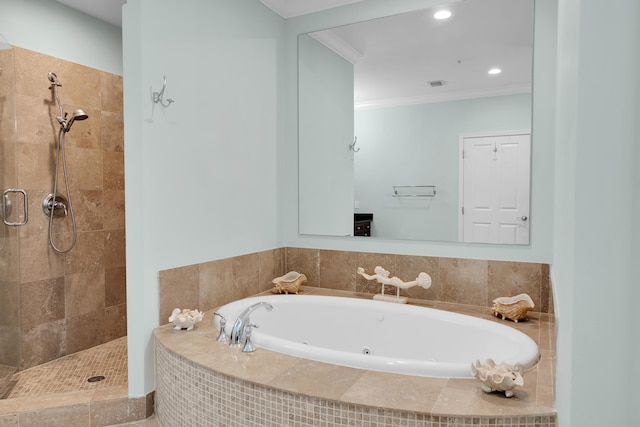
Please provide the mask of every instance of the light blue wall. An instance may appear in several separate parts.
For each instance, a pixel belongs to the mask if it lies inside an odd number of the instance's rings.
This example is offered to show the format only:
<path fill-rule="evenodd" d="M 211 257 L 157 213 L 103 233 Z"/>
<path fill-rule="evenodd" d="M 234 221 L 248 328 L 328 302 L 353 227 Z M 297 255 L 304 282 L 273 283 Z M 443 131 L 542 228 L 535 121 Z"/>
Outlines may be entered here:
<path fill-rule="evenodd" d="M 392 236 L 405 239 L 452 241 L 458 241 L 459 169 L 459 135 L 481 132 L 531 129 L 531 94 L 521 94 L 407 106 L 357 110 L 355 116 L 355 132 L 358 137 L 360 150 L 355 156 L 355 200 L 359 200 L 360 208 L 355 211 L 373 213 L 372 236 Z M 436 185 L 436 198 L 393 198 L 393 185 Z"/>
<path fill-rule="evenodd" d="M 224 7 L 199 0 L 190 13 L 168 1 L 128 0 L 125 37 L 125 105 L 127 197 L 128 285 L 131 393 L 138 396 L 153 389 L 150 333 L 157 321 L 157 270 L 286 244 L 308 247 L 552 262 L 559 320 L 557 403 L 561 427 L 631 426 L 637 421 L 640 345 L 635 303 L 639 297 L 640 230 L 633 215 L 640 211 L 640 112 L 639 5 L 636 0 L 611 1 L 560 0 L 559 30 L 556 34 L 555 0 L 537 0 L 533 139 L 549 141 L 533 152 L 532 198 L 538 226 L 548 231 L 533 233 L 530 248 L 506 248 L 402 242 L 368 242 L 331 238 L 305 238 L 297 235 L 296 34 L 438 3 L 421 0 L 375 0 L 284 22 L 253 0 L 226 2 Z M 50 0 L 0 0 L 0 32 L 12 44 L 114 73 L 121 69 L 116 58 L 117 29 L 72 11 Z M 165 110 L 150 106 L 150 88 L 159 89 L 162 73 L 168 76 L 167 94 L 177 102 Z M 97 40 L 88 47 L 69 51 L 70 40 L 81 37 Z M 555 36 L 559 36 L 557 116 L 555 95 Z M 54 11 L 76 17 L 59 30 Z M 258 225 L 246 232 L 240 229 L 240 222 L 260 217 Z M 64 32 L 63 43 L 51 35 Z M 258 189 L 252 187 L 258 177 L 263 180 Z M 255 61 L 246 56 L 260 50 L 257 54 Z M 187 208 L 199 211 L 193 218 Z"/>
<path fill-rule="evenodd" d="M 559 7 L 556 198 L 553 274 L 557 293 L 559 335 L 557 373 L 557 402 L 560 426 L 638 426 L 639 343 L 637 309 L 638 283 L 639 237 L 636 210 L 640 204 L 640 176 L 638 167 L 640 154 L 640 81 L 640 3 L 635 0 L 621 0 L 614 2 L 599 2 L 583 0 L 562 0 Z M 604 76 L 613 84 L 602 85 Z"/>
<path fill-rule="evenodd" d="M 0 32 L 10 44 L 122 76 L 122 42 L 121 29 L 77 11 L 53 0 L 0 0 Z"/>
<path fill-rule="evenodd" d="M 555 0 L 537 0 L 536 5 L 534 68 L 535 72 L 533 97 L 534 101 L 532 135 L 532 157 L 533 167 L 531 216 L 536 218 L 531 227 L 531 244 L 527 246 L 512 247 L 489 245 L 372 239 L 303 236 L 298 234 L 298 201 L 297 190 L 298 174 L 295 168 L 287 169 L 279 187 L 282 208 L 279 217 L 282 234 L 288 246 L 341 250 L 354 250 L 406 254 L 540 262 L 551 262 L 553 235 L 553 164 L 555 85 L 555 37 L 549 37 L 547 30 L 555 28 L 556 15 L 548 11 L 550 4 L 555 5 Z M 435 0 L 399 0 L 392 2 L 384 0 L 370 0 L 338 8 L 286 20 L 287 34 L 288 117 L 297 118 L 297 99 L 296 59 L 297 37 L 300 34 L 345 24 L 442 4 Z M 297 164 L 297 123 L 293 119 L 287 126 L 287 138 L 278 157 L 288 164 Z"/>
<path fill-rule="evenodd" d="M 123 10 L 124 50 L 126 217 L 127 221 L 127 286 L 129 325 L 129 364 L 130 394 L 138 396 L 153 390 L 152 330 L 158 323 L 158 274 L 161 270 L 279 247 L 277 216 L 277 144 L 281 137 L 284 75 L 282 71 L 284 30 L 283 20 L 256 0 L 218 2 L 191 0 L 189 6 L 170 0 L 129 0 Z M 165 97 L 175 99 L 174 103 L 165 108 L 151 102 L 151 92 L 160 90 L 164 74 L 167 78 Z"/>

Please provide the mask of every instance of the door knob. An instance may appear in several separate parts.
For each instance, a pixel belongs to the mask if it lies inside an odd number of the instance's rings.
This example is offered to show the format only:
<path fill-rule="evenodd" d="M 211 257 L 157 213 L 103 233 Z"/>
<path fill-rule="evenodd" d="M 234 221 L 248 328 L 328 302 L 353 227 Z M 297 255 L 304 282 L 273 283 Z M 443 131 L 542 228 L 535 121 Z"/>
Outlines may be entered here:
<path fill-rule="evenodd" d="M 526 216 L 522 216 L 520 217 L 516 217 L 517 220 L 526 221 L 528 220 L 528 217 Z"/>

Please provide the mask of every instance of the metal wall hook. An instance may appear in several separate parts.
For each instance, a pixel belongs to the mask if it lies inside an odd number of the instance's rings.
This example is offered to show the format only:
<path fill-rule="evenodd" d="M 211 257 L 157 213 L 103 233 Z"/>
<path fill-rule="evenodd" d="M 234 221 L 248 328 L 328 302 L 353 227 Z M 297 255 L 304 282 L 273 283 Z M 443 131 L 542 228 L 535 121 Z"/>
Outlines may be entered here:
<path fill-rule="evenodd" d="M 163 83 L 162 88 L 160 92 L 153 92 L 153 101 L 154 103 L 158 103 L 164 107 L 168 107 L 172 102 L 176 102 L 172 99 L 168 97 L 165 102 L 163 99 L 164 92 L 166 87 L 167 80 L 166 82 L 166 76 L 163 75 Z"/>
<path fill-rule="evenodd" d="M 354 142 L 351 144 L 349 144 L 349 150 L 353 151 L 355 153 L 360 151 L 360 149 L 359 147 L 356 151 L 355 146 L 357 142 L 357 136 L 354 137 Z"/>

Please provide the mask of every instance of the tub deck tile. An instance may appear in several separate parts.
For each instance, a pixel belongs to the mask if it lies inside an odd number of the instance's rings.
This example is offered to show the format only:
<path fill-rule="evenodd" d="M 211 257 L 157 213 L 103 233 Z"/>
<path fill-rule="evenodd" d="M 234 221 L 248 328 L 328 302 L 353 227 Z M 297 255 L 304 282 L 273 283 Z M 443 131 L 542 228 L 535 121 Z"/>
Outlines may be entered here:
<path fill-rule="evenodd" d="M 409 417 L 420 417 L 419 425 L 432 427 L 450 419 L 463 419 L 465 423 L 476 418 L 483 422 L 497 422 L 501 419 L 534 420 L 543 419 L 547 420 L 536 425 L 555 426 L 556 413 L 554 407 L 554 351 L 555 329 L 551 319 L 531 312 L 529 320 L 517 323 L 494 318 L 486 307 L 427 301 L 417 301 L 418 305 L 427 306 L 472 315 L 508 325 L 526 333 L 539 343 L 542 358 L 538 364 L 524 373 L 525 385 L 516 389 L 513 397 L 507 398 L 501 393 L 486 393 L 481 390 L 480 382 L 474 379 L 428 378 L 362 370 L 317 362 L 260 349 L 253 353 L 242 353 L 239 348 L 230 348 L 224 343 L 215 342 L 217 332 L 212 323 L 212 312 L 207 312 L 203 321 L 196 325 L 193 331 L 174 331 L 169 324 L 155 329 L 157 351 L 194 363 L 216 376 L 222 375 L 225 381 L 246 381 L 248 393 L 254 393 L 255 417 L 260 416 L 259 406 L 274 399 L 276 403 L 290 399 L 294 406 L 298 404 L 296 396 L 308 403 L 299 403 L 313 413 L 264 414 L 264 420 L 292 421 L 296 425 L 321 425 L 330 419 L 339 424 L 346 419 L 342 412 L 350 413 L 352 408 L 358 408 L 354 413 L 359 417 L 375 416 L 378 423 Z M 366 297 L 357 293 L 317 289 L 305 287 L 302 293 L 313 294 Z M 268 397 L 267 389 L 273 391 L 275 398 Z M 219 411 L 227 405 L 220 403 Z M 331 412 L 343 408 L 339 414 Z M 161 397 L 164 392 L 158 387 Z M 172 408 L 163 408 L 170 413 Z M 163 407 L 157 412 L 162 415 Z"/>
<path fill-rule="evenodd" d="M 382 372 L 365 371 L 358 381 L 340 397 L 340 401 L 351 404 L 372 406 L 423 413 L 430 413 L 449 380 L 445 378 L 429 378 L 390 374 Z"/>
<path fill-rule="evenodd" d="M 366 371 L 362 370 L 323 363 L 305 359 L 301 359 L 295 363 L 286 371 L 268 383 L 271 386 L 280 389 L 284 389 L 288 391 L 326 399 L 339 400 L 343 394 L 353 387 Z"/>

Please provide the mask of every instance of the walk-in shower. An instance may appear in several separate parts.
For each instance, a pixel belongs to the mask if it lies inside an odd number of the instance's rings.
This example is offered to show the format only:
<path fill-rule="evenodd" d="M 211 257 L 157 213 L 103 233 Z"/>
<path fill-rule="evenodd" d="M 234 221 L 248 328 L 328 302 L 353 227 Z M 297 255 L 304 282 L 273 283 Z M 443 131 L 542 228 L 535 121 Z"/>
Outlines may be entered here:
<path fill-rule="evenodd" d="M 63 110 L 63 106 L 59 98 L 58 88 L 62 86 L 55 73 L 49 72 L 47 77 L 51 84 L 50 89 L 54 92 L 55 101 L 59 108 L 59 116 L 56 118 L 60 126 L 57 137 L 53 192 L 43 200 L 43 209 L 49 218 L 49 241 L 52 247 L 56 252 L 63 253 L 69 252 L 75 246 L 77 239 L 77 229 L 76 224 L 69 187 L 69 182 L 65 157 L 65 136 L 70 130 L 74 122 L 87 119 L 88 115 L 83 110 L 79 109 L 74 110 L 70 117 Z M 66 248 L 62 249 L 54 243 L 53 232 L 53 218 L 70 216 L 72 224 L 72 243 Z M 60 165 L 62 165 L 63 175 L 66 193 L 66 198 L 57 193 L 58 187 L 58 181 Z"/>

